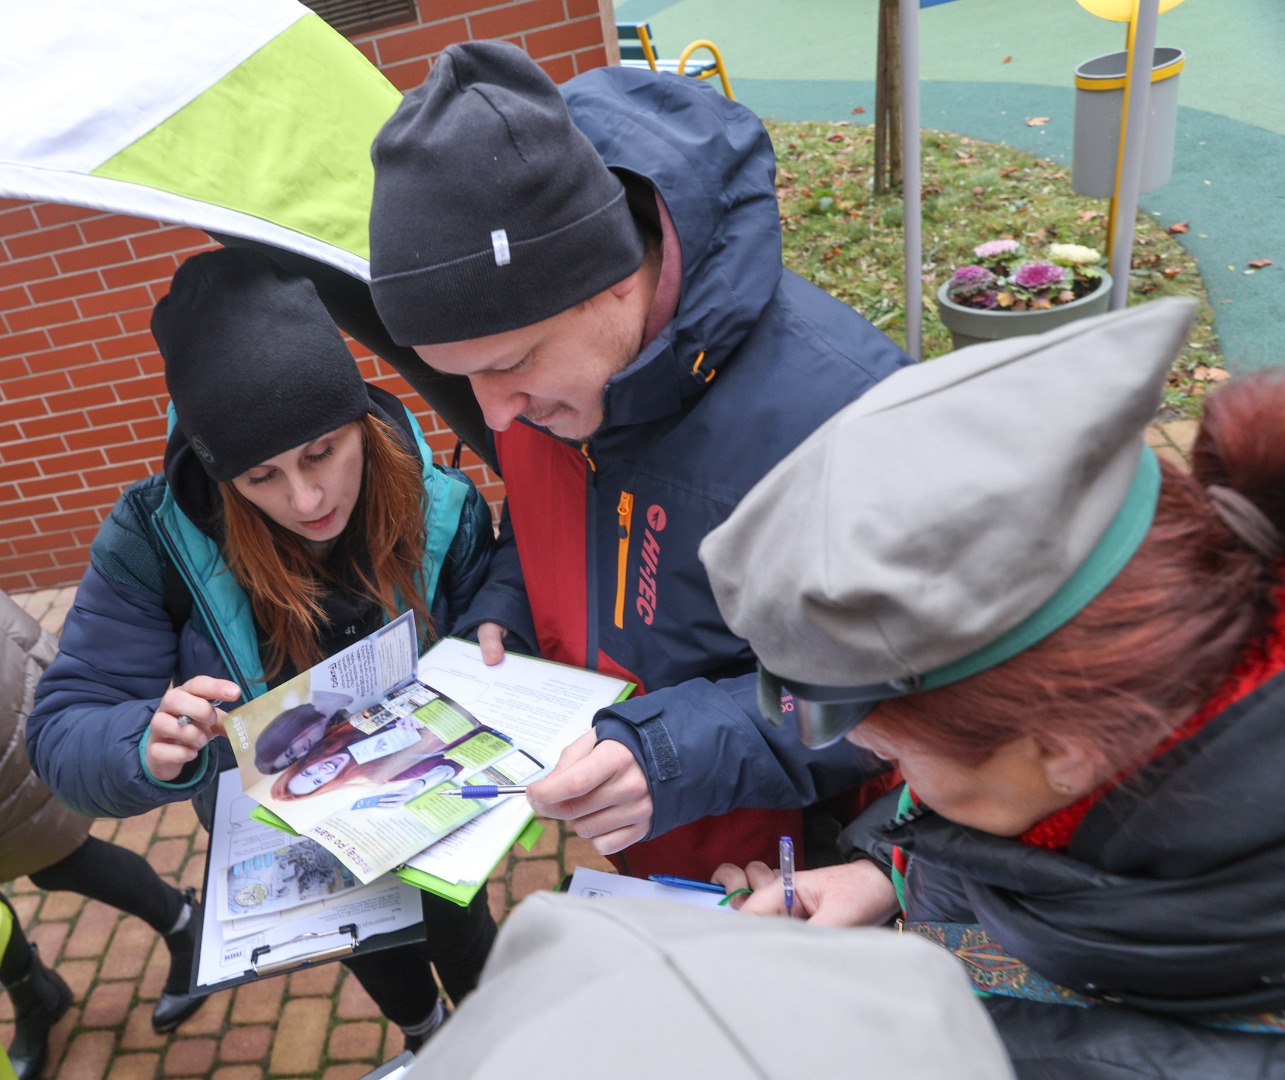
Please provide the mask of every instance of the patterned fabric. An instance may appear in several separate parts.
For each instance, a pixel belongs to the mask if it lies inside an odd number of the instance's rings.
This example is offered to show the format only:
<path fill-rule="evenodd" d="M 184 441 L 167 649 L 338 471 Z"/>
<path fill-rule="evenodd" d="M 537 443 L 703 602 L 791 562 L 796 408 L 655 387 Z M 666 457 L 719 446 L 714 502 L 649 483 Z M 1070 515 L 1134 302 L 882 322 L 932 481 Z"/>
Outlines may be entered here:
<path fill-rule="evenodd" d="M 995 995 L 1086 1008 L 1110 1005 L 1053 983 L 991 941 L 983 928 L 974 924 L 897 921 L 898 931 L 912 933 L 951 951 L 963 965 L 966 973 L 979 995 Z M 1252 1033 L 1285 1034 L 1285 1010 L 1279 1012 L 1247 1014 L 1221 1013 L 1192 1017 L 1192 1021 L 1203 1026 Z"/>

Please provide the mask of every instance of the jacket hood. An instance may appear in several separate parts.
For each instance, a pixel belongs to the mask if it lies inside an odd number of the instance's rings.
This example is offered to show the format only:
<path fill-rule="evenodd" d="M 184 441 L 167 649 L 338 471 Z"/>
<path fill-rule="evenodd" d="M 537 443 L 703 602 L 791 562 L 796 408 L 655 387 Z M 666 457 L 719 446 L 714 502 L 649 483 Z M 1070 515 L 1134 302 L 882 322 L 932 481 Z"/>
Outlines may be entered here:
<path fill-rule="evenodd" d="M 649 184 L 662 202 L 677 232 L 681 253 L 681 283 L 677 313 L 627 369 L 609 380 L 604 396 L 604 428 L 653 421 L 679 410 L 688 399 L 703 392 L 708 378 L 751 331 L 774 294 L 782 276 L 780 220 L 774 185 L 775 159 L 771 142 L 760 120 L 747 108 L 727 99 L 698 80 L 656 76 L 650 72 L 605 66 L 573 79 L 562 88 L 573 119 L 611 169 Z"/>
<path fill-rule="evenodd" d="M 957 876 L 974 915 L 993 939 L 1047 978 L 1092 996 L 1104 994 L 1136 1007 L 1176 1015 L 1285 1008 L 1285 805 L 1279 797 L 1279 762 L 1285 750 L 1285 674 L 1279 674 L 1211 720 L 1201 731 L 1141 769 L 1095 804 L 1077 830 L 1065 856 L 967 829 L 929 813 L 907 824 L 875 830 L 885 841 L 903 846 L 919 866 L 912 873 L 944 872 Z"/>
<path fill-rule="evenodd" d="M 220 503 L 217 484 L 206 472 L 183 432 L 176 424 L 173 406 L 168 409 L 169 433 L 163 459 L 163 471 L 174 500 L 184 515 L 206 535 L 221 543 L 223 538 L 220 516 Z M 372 384 L 366 383 L 371 402 L 370 413 L 402 433 L 408 445 L 418 454 L 414 435 L 406 409 L 395 395 Z"/>

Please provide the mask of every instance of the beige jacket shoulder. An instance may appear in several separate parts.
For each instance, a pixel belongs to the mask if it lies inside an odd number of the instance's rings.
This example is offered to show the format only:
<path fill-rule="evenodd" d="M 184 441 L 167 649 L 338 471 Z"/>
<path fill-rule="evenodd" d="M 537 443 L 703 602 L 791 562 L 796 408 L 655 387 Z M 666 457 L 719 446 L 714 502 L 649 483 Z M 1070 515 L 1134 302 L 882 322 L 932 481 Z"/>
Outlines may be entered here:
<path fill-rule="evenodd" d="M 37 682 L 57 651 L 57 641 L 11 598 L 0 591 L 0 882 L 38 871 L 62 859 L 76 849 L 87 837 L 91 821 L 60 803 L 31 770 L 25 749 L 25 729 Z"/>

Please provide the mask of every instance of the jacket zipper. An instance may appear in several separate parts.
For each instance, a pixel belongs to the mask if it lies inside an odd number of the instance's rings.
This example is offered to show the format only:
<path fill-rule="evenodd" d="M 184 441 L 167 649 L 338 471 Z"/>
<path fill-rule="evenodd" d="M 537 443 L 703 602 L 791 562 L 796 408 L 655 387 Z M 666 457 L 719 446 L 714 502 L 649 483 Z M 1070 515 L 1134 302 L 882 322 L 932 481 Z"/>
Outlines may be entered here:
<path fill-rule="evenodd" d="M 243 691 L 242 702 L 251 701 L 250 684 L 236 665 L 230 648 L 200 590 L 192 587 L 193 576 L 171 540 L 162 528 L 157 530 L 166 549 L 168 555 L 178 569 L 192 596 L 193 603 L 200 611 L 207 629 L 214 639 L 216 648 L 222 657 L 231 677 Z M 181 633 L 181 628 L 176 628 L 176 633 Z"/>
<path fill-rule="evenodd" d="M 586 631 L 584 667 L 590 670 L 597 670 L 599 636 L 598 608 L 599 592 L 597 548 L 597 523 L 598 517 L 596 465 L 593 458 L 590 444 L 588 439 L 581 444 L 580 451 L 588 466 L 586 470 L 586 508 L 585 531 L 586 583 Z"/>
<path fill-rule="evenodd" d="M 618 533 L 617 582 L 614 615 L 614 623 L 617 628 L 623 628 L 623 616 L 632 515 L 634 497 L 632 493 L 622 491 L 617 508 L 618 518 Z"/>

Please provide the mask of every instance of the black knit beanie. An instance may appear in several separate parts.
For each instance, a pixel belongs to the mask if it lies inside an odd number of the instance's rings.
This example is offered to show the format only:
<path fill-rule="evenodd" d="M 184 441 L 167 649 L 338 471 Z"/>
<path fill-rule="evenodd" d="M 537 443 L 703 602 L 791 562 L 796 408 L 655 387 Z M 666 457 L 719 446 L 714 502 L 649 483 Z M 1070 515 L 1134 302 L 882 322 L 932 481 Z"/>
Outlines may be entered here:
<path fill-rule="evenodd" d="M 560 92 L 546 74 L 520 48 L 500 42 L 471 42 L 450 46 L 435 63 L 424 84 L 408 93 L 371 146 L 375 177 L 370 224 L 372 294 L 380 316 L 397 344 L 416 345 L 461 341 L 527 326 L 555 315 L 615 285 L 640 267 L 644 245 L 629 211 L 623 184 L 609 171 L 586 136 L 573 123 Z"/>
<path fill-rule="evenodd" d="M 309 279 L 289 274 L 265 255 L 249 248 L 223 248 L 190 257 L 175 274 L 169 294 L 157 302 L 150 329 L 164 358 L 166 383 L 180 427 L 209 476 L 224 482 L 271 458 L 363 416 L 372 406 L 354 359 Z"/>

